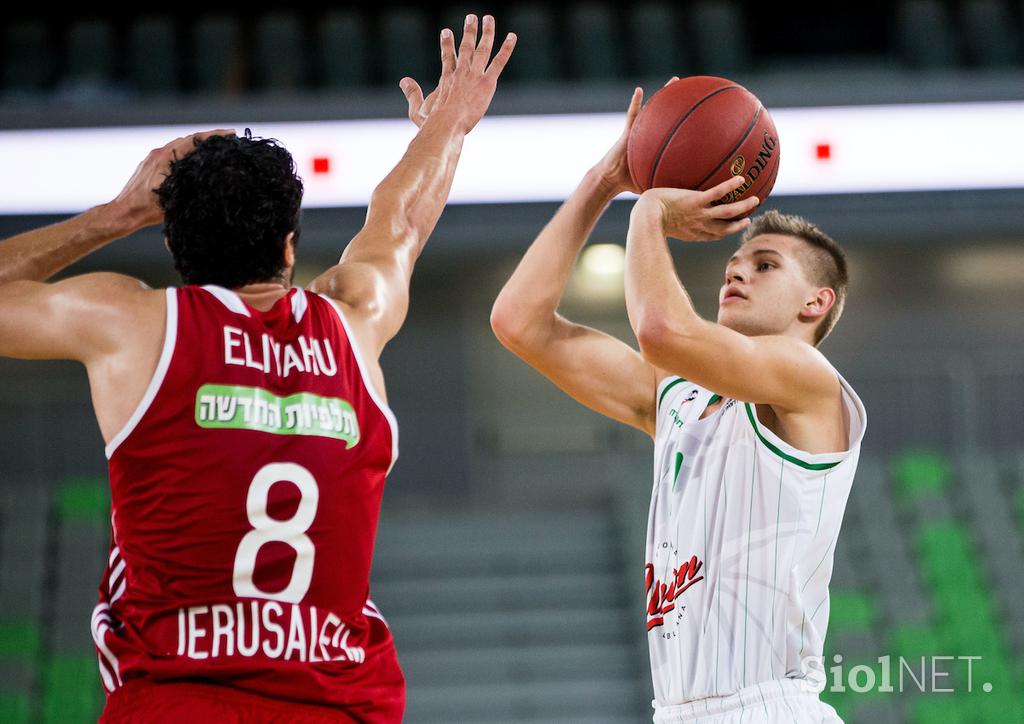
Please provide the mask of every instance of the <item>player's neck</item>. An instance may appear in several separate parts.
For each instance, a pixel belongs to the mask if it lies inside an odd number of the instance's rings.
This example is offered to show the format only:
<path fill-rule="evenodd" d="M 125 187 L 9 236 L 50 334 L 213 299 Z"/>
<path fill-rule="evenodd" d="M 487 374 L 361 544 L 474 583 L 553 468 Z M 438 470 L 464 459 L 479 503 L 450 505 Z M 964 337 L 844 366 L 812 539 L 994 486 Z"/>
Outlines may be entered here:
<path fill-rule="evenodd" d="M 233 290 L 249 305 L 261 311 L 267 311 L 283 296 L 289 291 L 290 285 L 283 281 L 252 283 Z"/>

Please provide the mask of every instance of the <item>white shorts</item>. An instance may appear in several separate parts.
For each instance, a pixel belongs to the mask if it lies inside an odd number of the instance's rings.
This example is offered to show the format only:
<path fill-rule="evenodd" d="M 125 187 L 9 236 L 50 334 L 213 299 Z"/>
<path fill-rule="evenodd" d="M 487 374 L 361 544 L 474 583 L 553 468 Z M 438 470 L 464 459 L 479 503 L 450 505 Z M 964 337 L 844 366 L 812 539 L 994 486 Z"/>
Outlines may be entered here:
<path fill-rule="evenodd" d="M 817 693 L 808 691 L 804 682 L 786 679 L 768 681 L 739 690 L 731 694 L 694 700 L 683 704 L 656 708 L 653 719 L 656 724 L 763 724 L 777 724 L 781 722 L 800 724 L 842 724 L 842 720 L 832 707 L 820 701 Z"/>

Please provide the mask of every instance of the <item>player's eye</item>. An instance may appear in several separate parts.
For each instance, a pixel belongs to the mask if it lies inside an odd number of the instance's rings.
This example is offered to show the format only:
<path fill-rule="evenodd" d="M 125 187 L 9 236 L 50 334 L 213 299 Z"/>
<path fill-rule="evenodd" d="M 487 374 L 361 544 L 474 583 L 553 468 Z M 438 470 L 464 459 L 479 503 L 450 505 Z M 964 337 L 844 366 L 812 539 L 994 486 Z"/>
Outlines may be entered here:
<path fill-rule="evenodd" d="M 757 271 L 767 271 L 774 268 L 774 265 L 768 262 L 761 262 L 757 267 Z"/>

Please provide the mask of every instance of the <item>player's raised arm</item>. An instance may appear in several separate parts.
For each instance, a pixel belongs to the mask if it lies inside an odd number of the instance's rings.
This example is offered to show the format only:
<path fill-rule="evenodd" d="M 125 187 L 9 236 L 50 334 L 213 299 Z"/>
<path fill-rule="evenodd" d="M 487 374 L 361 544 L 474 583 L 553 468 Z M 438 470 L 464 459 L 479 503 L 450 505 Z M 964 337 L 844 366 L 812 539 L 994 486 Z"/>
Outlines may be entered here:
<path fill-rule="evenodd" d="M 766 334 L 750 329 L 740 331 L 700 318 L 675 272 L 666 237 L 698 241 L 716 240 L 746 228 L 751 221 L 740 217 L 751 212 L 759 202 L 756 196 L 728 204 L 712 204 L 742 184 L 743 177 L 734 177 L 706 192 L 659 188 L 645 192 L 633 208 L 627 239 L 625 290 L 630 321 L 647 361 L 726 397 L 770 405 L 782 411 L 807 412 L 822 400 L 838 397 L 838 383 L 835 372 L 811 342 L 814 325 L 826 315 L 836 300 L 832 289 L 808 289 L 797 325 L 808 325 L 805 334 Z M 766 253 L 762 256 L 743 253 L 729 262 L 722 292 L 724 304 L 743 304 L 748 285 L 755 275 L 775 274 L 785 262 L 779 254 Z"/>
<path fill-rule="evenodd" d="M 376 359 L 385 345 L 399 330 L 407 313 L 409 284 L 413 267 L 446 204 L 465 135 L 471 131 L 489 107 L 499 77 L 512 52 L 517 37 L 510 32 L 492 59 L 495 29 L 493 16 L 484 15 L 479 41 L 477 16 L 468 14 L 458 50 L 452 32 L 445 28 L 440 37 L 442 72 L 436 89 L 425 98 L 417 82 L 410 78 L 403 78 L 400 85 L 409 103 L 409 117 L 420 129 L 398 164 L 373 191 L 364 228 L 348 244 L 339 263 L 315 279 L 309 288 L 338 300 L 351 309 L 360 339 Z"/>
<path fill-rule="evenodd" d="M 567 285 L 577 256 L 597 221 L 612 199 L 623 191 L 635 191 L 626 164 L 626 144 L 630 129 L 641 105 L 642 91 L 638 88 L 632 97 L 623 134 L 598 165 L 589 171 L 576 189 L 534 241 L 496 300 L 491 315 L 491 326 L 501 343 L 579 402 L 600 413 L 653 435 L 657 371 L 633 348 L 608 334 L 567 320 L 557 310 Z"/>
<path fill-rule="evenodd" d="M 172 160 L 188 154 L 198 142 L 212 135 L 232 134 L 232 130 L 220 129 L 182 137 L 150 152 L 115 199 L 64 221 L 17 235 L 0 242 L 0 356 L 77 359 L 84 361 L 94 353 L 108 349 L 120 338 L 121 325 L 137 325 L 143 322 L 129 303 L 146 289 L 141 282 L 119 274 L 107 273 L 86 274 L 49 285 L 45 280 L 92 252 L 118 239 L 161 221 L 163 217 L 155 191 L 167 174 Z"/>

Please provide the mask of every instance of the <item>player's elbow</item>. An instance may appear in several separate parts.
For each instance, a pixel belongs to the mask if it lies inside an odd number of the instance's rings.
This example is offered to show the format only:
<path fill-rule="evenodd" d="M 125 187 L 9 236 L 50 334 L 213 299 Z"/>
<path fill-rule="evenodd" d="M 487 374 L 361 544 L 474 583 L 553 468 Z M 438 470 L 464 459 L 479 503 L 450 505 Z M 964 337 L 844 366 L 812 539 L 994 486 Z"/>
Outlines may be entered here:
<path fill-rule="evenodd" d="M 656 311 L 652 311 L 643 315 L 636 323 L 634 330 L 641 353 L 650 362 L 656 365 L 663 360 L 674 342 L 678 341 L 681 333 L 667 316 Z"/>
<path fill-rule="evenodd" d="M 524 337 L 525 333 L 520 317 L 516 314 L 512 303 L 500 294 L 492 307 L 490 315 L 490 326 L 497 339 L 507 348 L 511 349 L 516 346 L 516 342 Z"/>

